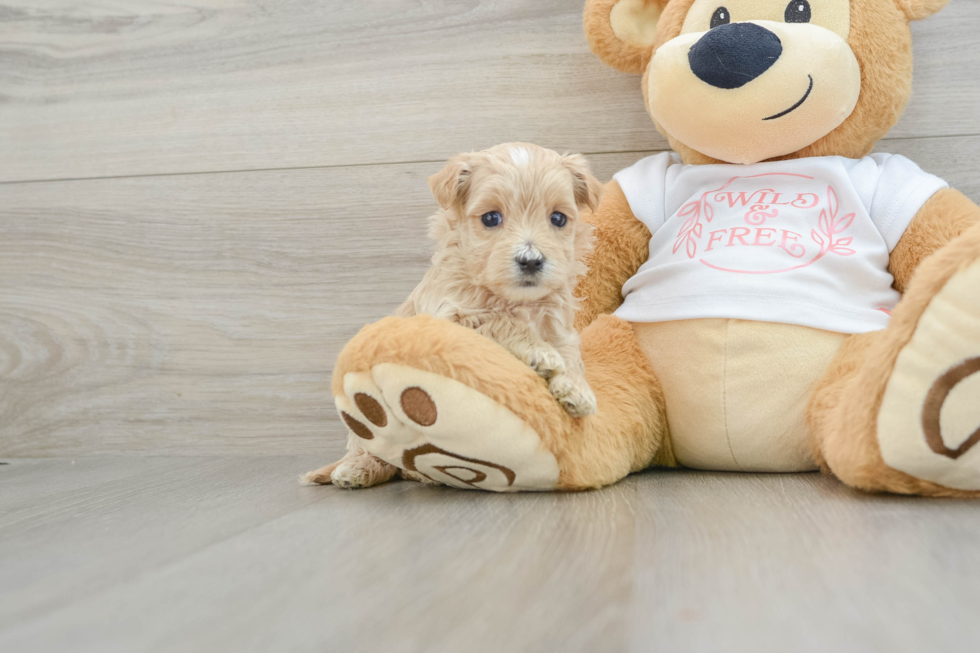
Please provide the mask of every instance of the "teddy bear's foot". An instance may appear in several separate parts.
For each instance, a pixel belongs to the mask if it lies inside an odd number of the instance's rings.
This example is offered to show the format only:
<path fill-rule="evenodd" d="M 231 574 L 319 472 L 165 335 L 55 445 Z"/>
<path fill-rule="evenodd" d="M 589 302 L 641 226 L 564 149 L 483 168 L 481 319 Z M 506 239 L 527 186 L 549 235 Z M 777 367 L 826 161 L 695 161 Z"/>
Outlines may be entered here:
<path fill-rule="evenodd" d="M 924 262 L 885 330 L 850 336 L 811 398 L 808 417 L 821 464 L 849 485 L 867 490 L 936 496 L 980 497 L 980 290 L 980 230 L 974 230 L 949 250 L 937 253 L 934 259 Z"/>
<path fill-rule="evenodd" d="M 596 403 L 603 408 L 590 418 L 573 419 L 553 397 L 545 380 L 497 343 L 459 325 L 422 315 L 409 318 L 388 317 L 363 329 L 340 353 L 331 384 L 338 412 L 353 435 L 352 446 L 402 470 L 402 476 L 461 488 L 497 491 L 540 490 L 578 490 L 605 486 L 653 463 L 667 432 L 662 392 L 630 324 L 611 316 L 601 316 L 582 332 L 582 349 L 588 392 L 577 409 L 594 411 Z"/>
<path fill-rule="evenodd" d="M 351 342 L 340 357 L 334 377 L 335 401 L 339 414 L 356 438 L 356 447 L 405 472 L 405 477 L 467 489 L 504 491 L 556 489 L 559 479 L 558 461 L 551 451 L 543 445 L 539 430 L 550 423 L 545 413 L 559 414 L 559 409 L 538 376 L 494 343 L 467 329 L 425 318 L 392 320 L 373 325 Z M 494 377 L 494 361 L 479 362 L 481 354 L 499 355 L 505 369 L 497 371 L 505 391 L 518 390 L 499 401 L 449 375 L 456 373 L 478 386 L 483 377 Z M 438 373 L 418 368 L 426 365 L 442 366 Z M 550 419 L 552 431 L 561 427 L 561 420 Z M 525 418 L 535 414 L 540 417 L 534 426 Z M 333 471 L 334 484 L 343 466 Z M 466 369 L 483 374 L 469 376 Z M 454 336 L 464 340 L 454 345 Z M 512 407 L 504 406 L 510 396 Z"/>
<path fill-rule="evenodd" d="M 555 457 L 542 447 L 539 435 L 513 413 L 483 394 L 451 379 L 398 364 L 380 363 L 365 372 L 349 372 L 344 375 L 344 394 L 334 398 L 343 419 L 359 439 L 357 446 L 388 464 L 402 468 L 411 476 L 460 488 L 505 491 L 554 489 L 558 481 L 558 466 Z M 332 474 L 334 485 L 344 485 L 339 477 L 346 468 L 342 463 Z M 350 483 L 344 487 L 361 487 L 357 475 L 348 474 Z"/>
<path fill-rule="evenodd" d="M 898 354 L 892 373 L 887 383 L 877 419 L 877 436 L 883 462 L 890 467 L 915 477 L 950 488 L 967 491 L 980 491 L 980 262 L 976 262 L 950 278 L 921 315 L 911 338 Z"/>

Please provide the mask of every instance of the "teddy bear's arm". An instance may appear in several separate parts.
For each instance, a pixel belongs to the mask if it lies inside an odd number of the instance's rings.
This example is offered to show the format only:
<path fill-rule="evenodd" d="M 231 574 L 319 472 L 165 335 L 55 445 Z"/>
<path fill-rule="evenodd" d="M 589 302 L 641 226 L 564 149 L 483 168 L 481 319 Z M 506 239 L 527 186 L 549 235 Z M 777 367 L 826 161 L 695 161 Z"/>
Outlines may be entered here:
<path fill-rule="evenodd" d="M 939 191 L 928 200 L 917 213 L 890 255 L 889 272 L 894 276 L 894 289 L 904 293 L 913 274 L 922 260 L 948 243 L 972 226 L 980 222 L 980 208 L 960 192 L 952 189 L 944 189 Z"/>
<path fill-rule="evenodd" d="M 589 272 L 578 284 L 576 295 L 584 299 L 576 315 L 575 326 L 580 331 L 590 324 L 598 315 L 614 311 L 622 302 L 622 286 L 648 258 L 651 234 L 648 228 L 635 217 L 619 184 L 614 180 L 606 184 L 602 201 L 594 213 L 585 219 L 595 228 L 595 239 L 594 248 L 588 260 Z"/>

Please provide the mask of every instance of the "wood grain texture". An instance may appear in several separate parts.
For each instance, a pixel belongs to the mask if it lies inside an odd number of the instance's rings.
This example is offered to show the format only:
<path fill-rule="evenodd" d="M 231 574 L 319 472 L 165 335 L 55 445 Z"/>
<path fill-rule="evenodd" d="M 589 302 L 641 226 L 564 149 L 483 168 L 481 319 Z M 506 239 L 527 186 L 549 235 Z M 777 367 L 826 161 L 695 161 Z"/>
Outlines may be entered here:
<path fill-rule="evenodd" d="M 5 0 L 0 19 L 0 181 L 442 160 L 455 153 L 516 139 L 579 152 L 639 151 L 666 147 L 645 113 L 638 78 L 608 69 L 590 53 L 581 28 L 582 0 L 378 0 L 367 2 L 308 0 L 216 0 L 100 2 Z M 955 0 L 942 13 L 913 25 L 916 70 L 912 102 L 889 138 L 980 134 L 980 65 L 974 27 L 980 20 L 980 0 Z"/>
<path fill-rule="evenodd" d="M 363 325 L 390 314 L 424 274 L 430 250 L 426 236 L 426 218 L 436 207 L 424 181 L 440 164 L 410 164 L 0 185 L 0 456 L 83 455 L 97 453 L 154 453 L 174 455 L 313 453 L 345 437 L 329 393 L 330 374 L 339 349 Z M 893 141 L 899 151 L 980 201 L 980 137 Z M 592 155 L 593 168 L 603 180 L 647 153 Z"/>
<path fill-rule="evenodd" d="M 692 651 L 748 650 L 765 651 L 968 651 L 980 644 L 976 615 L 980 599 L 980 585 L 959 583 L 958 579 L 980 579 L 980 551 L 970 544 L 972 529 L 980 527 L 980 505 L 970 501 L 943 502 L 863 494 L 816 475 L 699 475 L 692 477 L 650 473 L 646 478 L 649 500 L 637 500 L 636 540 L 650 545 L 636 547 L 633 620 L 635 644 L 664 637 Z"/>
<path fill-rule="evenodd" d="M 494 495 L 399 482 L 361 491 L 295 486 L 295 475 L 318 462 L 314 457 L 224 457 L 217 459 L 132 458 L 20 461 L 0 471 L 0 650 L 41 652 L 206 651 L 602 651 L 973 651 L 980 645 L 976 614 L 980 607 L 980 506 L 976 502 L 865 496 L 817 474 L 775 475 L 649 471 L 605 490 L 575 494 Z"/>
<path fill-rule="evenodd" d="M 16 461 L 0 469 L 0 598 L 0 631 L 9 628 L 138 576 L 149 568 L 164 564 L 322 498 L 296 486 L 302 465 L 298 460 L 272 457 L 181 458 L 176 460 L 153 457 L 92 458 Z"/>
<path fill-rule="evenodd" d="M 334 412 L 328 383 L 338 349 L 365 324 L 389 314 L 409 294 L 428 266 L 427 215 L 437 208 L 424 180 L 439 163 L 291 171 L 177 176 L 0 185 L 0 435 L 0 455 L 17 456 L 126 452 L 147 452 L 192 455 L 211 453 L 315 452 L 324 448 L 324 437 L 343 438 L 343 429 Z M 623 168 L 635 155 L 604 156 L 605 168 Z"/>

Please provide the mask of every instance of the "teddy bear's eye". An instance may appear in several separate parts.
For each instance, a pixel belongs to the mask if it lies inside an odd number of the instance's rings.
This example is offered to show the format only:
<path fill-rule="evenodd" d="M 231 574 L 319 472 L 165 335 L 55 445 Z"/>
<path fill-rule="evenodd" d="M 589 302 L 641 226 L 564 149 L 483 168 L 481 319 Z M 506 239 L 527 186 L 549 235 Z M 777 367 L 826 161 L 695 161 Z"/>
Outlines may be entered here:
<path fill-rule="evenodd" d="M 722 6 L 716 9 L 712 15 L 710 22 L 710 28 L 714 28 L 718 26 L 730 23 L 730 14 L 726 7 Z"/>
<path fill-rule="evenodd" d="M 563 213 L 555 211 L 551 214 L 550 218 L 553 225 L 560 228 L 564 227 L 567 222 L 567 217 Z"/>
<path fill-rule="evenodd" d="M 808 0 L 791 0 L 787 6 L 784 13 L 784 20 L 788 23 L 808 23 L 811 19 L 811 9 Z"/>
<path fill-rule="evenodd" d="M 500 225 L 502 221 L 502 215 L 497 211 L 491 211 L 481 215 L 481 220 L 484 226 L 490 228 L 496 227 Z"/>

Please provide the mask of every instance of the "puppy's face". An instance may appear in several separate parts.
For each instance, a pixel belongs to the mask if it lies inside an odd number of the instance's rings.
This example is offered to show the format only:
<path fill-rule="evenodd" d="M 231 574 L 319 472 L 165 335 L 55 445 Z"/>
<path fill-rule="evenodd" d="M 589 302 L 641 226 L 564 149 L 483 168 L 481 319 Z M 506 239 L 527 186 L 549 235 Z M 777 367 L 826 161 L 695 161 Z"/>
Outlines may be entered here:
<path fill-rule="evenodd" d="M 443 171 L 429 179 L 433 192 L 445 210 L 438 216 L 435 237 L 458 250 L 469 278 L 475 283 L 510 301 L 523 302 L 538 300 L 556 290 L 570 287 L 584 270 L 581 260 L 587 249 L 591 232 L 580 216 L 580 209 L 595 209 L 602 187 L 589 172 L 582 157 L 566 156 L 529 144 L 507 144 L 484 151 L 454 158 Z M 448 233 L 453 237 L 447 241 L 443 236 Z"/>

